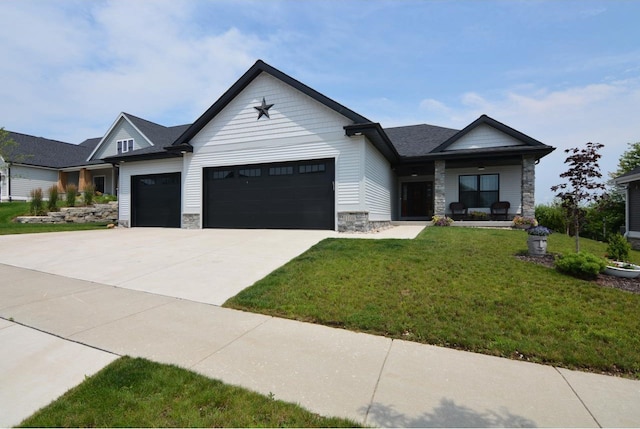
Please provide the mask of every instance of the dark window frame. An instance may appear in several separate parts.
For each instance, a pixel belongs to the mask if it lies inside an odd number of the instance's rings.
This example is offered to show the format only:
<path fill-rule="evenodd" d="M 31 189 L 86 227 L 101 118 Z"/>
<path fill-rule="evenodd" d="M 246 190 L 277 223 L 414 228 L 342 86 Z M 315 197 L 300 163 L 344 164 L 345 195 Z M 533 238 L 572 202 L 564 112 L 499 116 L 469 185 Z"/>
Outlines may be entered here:
<path fill-rule="evenodd" d="M 301 174 L 306 174 L 323 173 L 326 171 L 326 167 L 325 163 L 316 163 L 312 164 L 300 164 L 298 167 L 298 173 Z"/>
<path fill-rule="evenodd" d="M 233 179 L 235 176 L 235 171 L 230 169 L 231 170 L 215 170 L 210 173 L 213 180 L 222 180 Z"/>
<path fill-rule="evenodd" d="M 238 169 L 238 177 L 241 178 L 257 177 L 261 177 L 262 173 L 262 169 L 260 168 L 240 168 L 242 169 Z"/>
<path fill-rule="evenodd" d="M 293 175 L 294 173 L 294 169 L 292 165 L 285 165 L 283 166 L 270 167 L 269 170 L 269 176 L 278 176 Z"/>
<path fill-rule="evenodd" d="M 459 196 L 458 201 L 464 203 L 466 208 L 490 208 L 492 203 L 500 201 L 500 175 L 496 173 L 489 174 L 478 174 L 458 175 L 458 192 Z M 486 190 L 482 190 L 482 177 L 486 177 L 489 176 L 495 176 L 497 179 L 497 185 L 496 189 Z M 461 183 L 463 177 L 475 177 L 475 189 L 471 191 L 463 191 Z"/>

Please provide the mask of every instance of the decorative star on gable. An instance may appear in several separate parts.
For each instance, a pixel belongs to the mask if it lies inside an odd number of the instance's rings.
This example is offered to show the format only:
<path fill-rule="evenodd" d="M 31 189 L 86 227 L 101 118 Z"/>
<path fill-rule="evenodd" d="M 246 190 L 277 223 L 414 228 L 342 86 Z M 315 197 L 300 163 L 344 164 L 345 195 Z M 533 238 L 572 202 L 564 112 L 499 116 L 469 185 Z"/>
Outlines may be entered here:
<path fill-rule="evenodd" d="M 257 119 L 259 120 L 262 116 L 265 116 L 270 119 L 269 113 L 268 110 L 275 104 L 269 104 L 267 105 L 264 96 L 262 102 L 261 106 L 255 107 L 253 108 L 256 109 L 259 113 L 259 114 Z"/>

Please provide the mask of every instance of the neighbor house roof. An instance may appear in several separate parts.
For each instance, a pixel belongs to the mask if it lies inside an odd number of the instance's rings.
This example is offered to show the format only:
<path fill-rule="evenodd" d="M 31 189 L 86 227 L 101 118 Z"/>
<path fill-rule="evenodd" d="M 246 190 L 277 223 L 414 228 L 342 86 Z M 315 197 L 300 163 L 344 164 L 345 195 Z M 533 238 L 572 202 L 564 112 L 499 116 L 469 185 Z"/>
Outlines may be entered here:
<path fill-rule="evenodd" d="M 51 168 L 61 168 L 84 163 L 86 158 L 92 150 L 85 145 L 78 145 L 55 140 L 8 131 L 10 138 L 18 144 L 15 150 L 9 150 L 6 161 L 19 164 Z"/>
<path fill-rule="evenodd" d="M 139 149 L 125 153 L 103 158 L 105 162 L 118 162 L 126 160 L 136 160 L 147 159 L 164 158 L 176 156 L 176 154 L 164 150 L 173 143 L 191 124 L 180 125 L 167 127 L 124 112 L 118 117 L 118 121 L 122 117 L 129 121 L 151 144 L 151 146 Z"/>
<path fill-rule="evenodd" d="M 640 180 L 640 166 L 639 166 L 628 172 L 615 178 L 614 181 L 615 182 L 619 184 L 622 184 Z"/>

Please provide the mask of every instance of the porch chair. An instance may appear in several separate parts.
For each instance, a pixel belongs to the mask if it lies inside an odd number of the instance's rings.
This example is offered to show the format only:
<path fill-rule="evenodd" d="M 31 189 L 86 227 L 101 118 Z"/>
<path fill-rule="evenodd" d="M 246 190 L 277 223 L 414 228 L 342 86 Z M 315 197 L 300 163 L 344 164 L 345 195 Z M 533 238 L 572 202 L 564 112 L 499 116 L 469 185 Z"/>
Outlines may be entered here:
<path fill-rule="evenodd" d="M 463 203 L 459 202 L 452 202 L 449 206 L 451 213 L 451 215 L 452 219 L 456 220 L 460 220 L 467 216 L 467 212 L 468 210 Z"/>
<path fill-rule="evenodd" d="M 510 207 L 510 202 L 506 201 L 499 201 L 491 204 L 491 218 L 494 220 L 499 220 L 500 217 L 503 220 L 508 220 L 508 211 Z"/>

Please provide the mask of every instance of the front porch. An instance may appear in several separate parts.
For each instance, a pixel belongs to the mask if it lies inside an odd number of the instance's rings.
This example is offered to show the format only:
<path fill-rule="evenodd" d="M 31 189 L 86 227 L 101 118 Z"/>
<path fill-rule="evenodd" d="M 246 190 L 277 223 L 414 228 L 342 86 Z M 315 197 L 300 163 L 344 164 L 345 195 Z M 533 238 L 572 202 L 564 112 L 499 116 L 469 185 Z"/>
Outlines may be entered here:
<path fill-rule="evenodd" d="M 497 221 L 485 220 L 483 221 L 454 221 L 452 226 L 457 227 L 480 228 L 491 228 L 512 229 L 512 221 Z M 395 226 L 430 226 L 432 225 L 431 221 L 392 221 L 390 225 Z"/>
<path fill-rule="evenodd" d="M 535 156 L 522 156 L 487 159 L 434 160 L 402 165 L 396 168 L 398 200 L 394 218 L 400 221 L 430 221 L 433 216 L 448 216 L 471 227 L 475 222 L 485 226 L 493 222 L 501 228 L 505 221 L 510 227 L 512 218 L 518 215 L 530 217 L 535 216 Z M 508 208 L 499 215 L 491 210 L 492 205 L 503 201 Z M 464 208 L 464 214 L 452 212 L 451 203 L 456 203 Z"/>
<path fill-rule="evenodd" d="M 67 186 L 73 184 L 81 193 L 89 186 L 93 185 L 95 192 L 100 194 L 117 195 L 118 172 L 118 168 L 110 164 L 100 164 L 87 166 L 66 168 L 58 172 L 58 191 L 62 193 L 66 192 Z"/>

